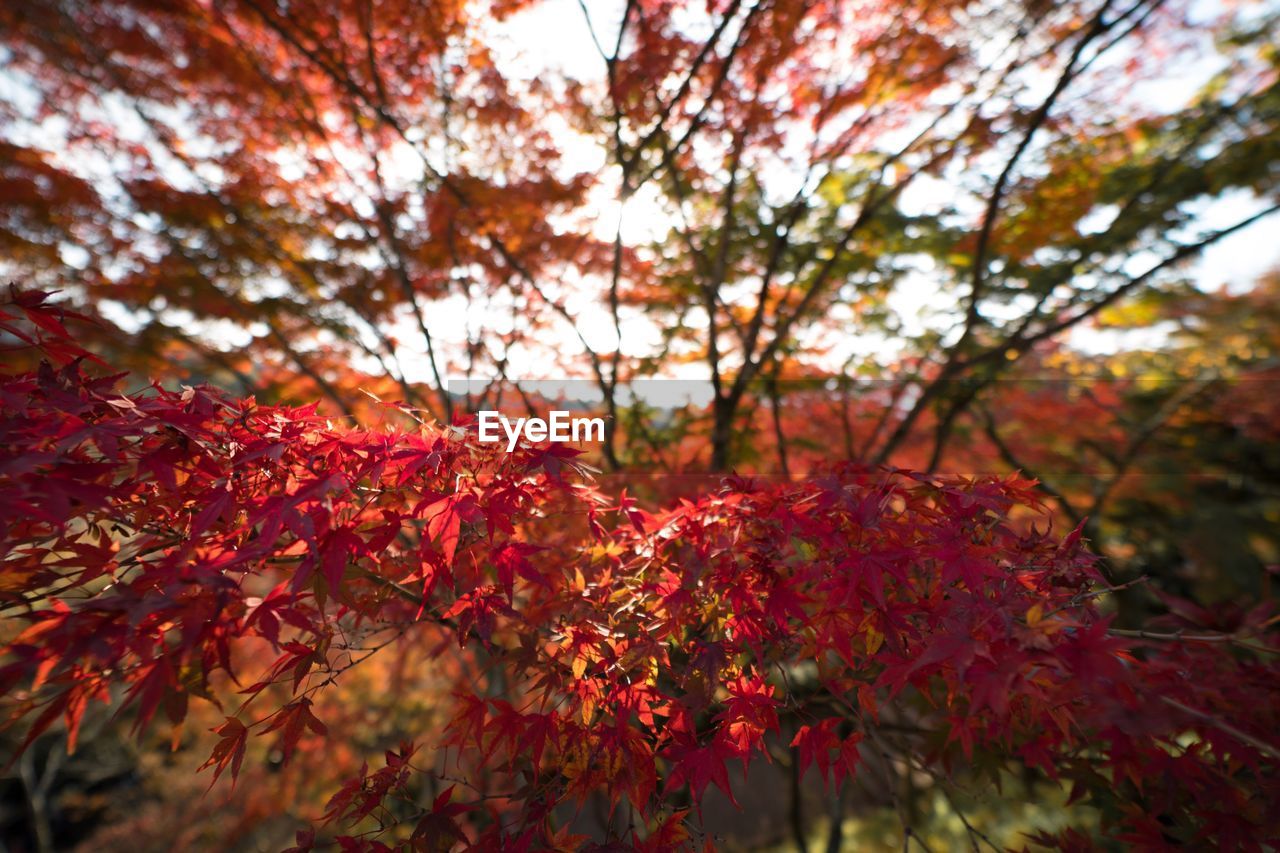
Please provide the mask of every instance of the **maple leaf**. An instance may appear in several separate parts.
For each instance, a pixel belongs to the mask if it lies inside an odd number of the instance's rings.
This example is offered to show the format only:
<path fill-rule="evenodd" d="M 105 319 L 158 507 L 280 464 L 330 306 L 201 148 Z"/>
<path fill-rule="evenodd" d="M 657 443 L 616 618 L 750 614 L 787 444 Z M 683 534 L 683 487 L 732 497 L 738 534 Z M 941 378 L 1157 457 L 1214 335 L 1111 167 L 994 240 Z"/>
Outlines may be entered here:
<path fill-rule="evenodd" d="M 743 763 L 744 772 L 751 753 L 759 746 L 765 733 L 778 728 L 774 688 L 758 676 L 752 677 L 741 676 L 726 685 L 730 695 L 724 702 L 725 708 L 716 718 L 723 725 L 726 738 L 733 746 Z"/>
<path fill-rule="evenodd" d="M 202 770 L 210 766 L 214 767 L 213 783 L 229 765 L 233 781 L 237 779 L 245 754 L 248 730 L 237 718 L 227 717 L 221 725 L 211 730 L 220 736 L 220 740 L 215 744 L 211 756 L 199 769 Z"/>
<path fill-rule="evenodd" d="M 466 804 L 451 802 L 455 788 L 451 785 L 439 794 L 434 800 L 428 813 L 421 818 L 415 827 L 411 837 L 416 849 L 436 851 L 447 851 L 453 849 L 457 842 L 466 842 L 466 835 L 457 821 L 458 817 L 470 810 Z"/>
<path fill-rule="evenodd" d="M 528 463 L 531 467 L 541 467 L 553 481 L 564 482 L 564 471 L 569 470 L 583 475 L 593 469 L 575 459 L 584 451 L 555 441 L 531 451 Z"/>
<path fill-rule="evenodd" d="M 672 769 L 666 780 L 667 789 L 677 788 L 687 783 L 695 801 L 701 801 L 704 790 L 710 784 L 716 784 L 737 806 L 727 774 L 727 761 L 738 756 L 736 747 L 722 742 L 714 741 L 703 746 L 692 743 L 675 744 L 669 747 L 662 754 L 672 762 Z"/>
<path fill-rule="evenodd" d="M 499 583 L 510 601 L 514 593 L 514 578 L 518 575 L 528 581 L 550 588 L 548 580 L 532 564 L 528 559 L 529 555 L 538 552 L 538 547 L 520 542 L 506 542 L 492 550 L 490 558 L 496 568 Z"/>
<path fill-rule="evenodd" d="M 633 833 L 633 843 L 636 849 L 645 853 L 662 853 L 683 847 L 690 838 L 690 833 L 685 824 L 685 819 L 688 813 L 688 809 L 678 809 L 664 815 L 642 840 Z"/>
<path fill-rule="evenodd" d="M 462 518 L 459 507 L 464 499 L 458 495 L 449 495 L 433 504 L 428 516 L 427 537 L 438 542 L 446 565 L 452 565 L 459 540 Z"/>
<path fill-rule="evenodd" d="M 365 552 L 365 541 L 349 527 L 343 527 L 331 532 L 321 549 L 322 556 L 321 571 L 330 589 L 336 591 L 340 586 L 349 563 Z"/>
<path fill-rule="evenodd" d="M 305 730 L 309 730 L 317 735 L 327 734 L 327 728 L 311 711 L 312 702 L 308 697 L 289 703 L 272 715 L 270 723 L 258 734 L 263 735 L 277 730 L 281 732 L 281 750 L 286 761 L 290 758 Z"/>
<path fill-rule="evenodd" d="M 691 718 L 688 710 L 682 710 L 673 717 L 668 726 L 673 741 L 660 753 L 671 763 L 671 771 L 666 775 L 665 786 L 668 791 L 688 784 L 695 803 L 700 803 L 704 791 L 709 784 L 715 784 L 736 805 L 736 801 L 728 778 L 727 763 L 730 759 L 739 757 L 736 746 L 718 734 L 712 735 L 708 742 L 703 742 L 695 735 Z"/>
<path fill-rule="evenodd" d="M 798 751 L 799 771 L 802 776 L 810 766 L 816 765 L 824 782 L 829 780 L 831 764 L 831 751 L 839 746 L 841 739 L 835 731 L 840 721 L 835 718 L 828 718 L 814 725 L 804 725 L 799 728 L 790 745 Z"/>

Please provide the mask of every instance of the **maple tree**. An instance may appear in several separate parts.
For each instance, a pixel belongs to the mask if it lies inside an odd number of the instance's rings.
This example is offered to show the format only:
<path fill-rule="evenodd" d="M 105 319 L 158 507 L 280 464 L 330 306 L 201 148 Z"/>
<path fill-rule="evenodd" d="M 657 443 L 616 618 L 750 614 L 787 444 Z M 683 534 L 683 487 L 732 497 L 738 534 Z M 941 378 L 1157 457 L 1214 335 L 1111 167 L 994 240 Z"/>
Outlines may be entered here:
<path fill-rule="evenodd" d="M 284 831 L 298 847 L 528 848 L 733 846 L 734 800 L 781 822 L 796 847 L 841 847 L 851 812 L 889 816 L 893 847 L 928 845 L 922 795 L 959 821 L 966 846 L 1275 846 L 1276 513 L 1273 396 L 1253 392 L 1275 376 L 1275 276 L 1240 294 L 1184 281 L 1202 253 L 1275 221 L 1278 131 L 1276 11 L 1265 4 L 1137 0 L 989 3 L 960 0 L 627 0 L 570 4 L 548 0 L 12 0 L 0 5 L 0 245 L 2 381 L 0 683 L 31 840 L 52 849 L 47 802 L 62 772 L 130 765 L 109 750 L 136 733 L 136 765 L 156 792 L 109 815 L 88 845 L 128 846 L 142 830 L 215 845 L 274 846 Z M 475 440 L 476 411 L 547 408 L 521 380 L 542 372 L 584 381 L 607 427 L 599 448 L 520 445 L 513 454 Z M 971 797 L 1013 781 L 1061 814 L 996 835 Z M 694 375 L 708 402 L 657 408 L 629 395 L 632 383 Z M 1155 330 L 1159 344 L 1085 354 L 1070 336 L 1082 327 Z M 214 830 L 215 796 L 239 819 Z"/>
<path fill-rule="evenodd" d="M 2 329 L 48 357 L 41 370 L 3 379 L 5 611 L 27 626 L 8 643 L 0 679 L 29 741 L 62 718 L 73 750 L 80 719 L 95 701 L 132 705 L 141 729 L 161 715 L 180 725 L 192 702 L 214 702 L 225 716 L 205 767 L 214 776 L 240 774 L 251 741 L 270 739 L 287 763 L 301 744 L 324 740 L 328 726 L 315 710 L 343 675 L 386 647 L 406 643 L 433 657 L 462 656 L 448 725 L 436 735 L 420 731 L 333 790 L 319 823 L 355 828 L 338 838 L 346 849 L 585 846 L 561 808 L 602 792 L 626 824 L 609 824 L 613 842 L 651 850 L 699 842 L 696 814 L 712 786 L 733 798 L 732 767 L 771 758 L 767 743 L 786 723 L 800 774 L 811 766 L 837 787 L 860 772 L 867 746 L 940 774 L 966 764 L 982 775 L 1014 761 L 1070 783 L 1074 796 L 1100 805 L 1105 831 L 1126 842 L 1157 847 L 1180 842 L 1260 849 L 1274 839 L 1276 653 L 1280 644 L 1267 603 L 1252 610 L 1230 632 L 1214 631 L 1209 613 L 1174 602 L 1179 628 L 1118 635 L 1095 603 L 1106 590 L 1077 530 L 1064 537 L 1047 534 L 1028 481 L 972 480 L 847 468 L 791 486 L 732 479 L 716 492 L 656 514 L 603 495 L 587 482 L 569 450 L 525 443 L 510 455 L 476 442 L 474 426 L 367 429 L 336 426 L 307 409 L 263 406 L 204 387 L 122 394 L 118 377 L 95 371 L 43 294 L 12 292 Z M 1070 849 L 1081 841 L 1069 831 L 1037 841 Z M 422 775 L 438 782 L 432 799 L 418 799 Z M 311 849 L 318 835 L 302 830 L 295 849 Z"/>

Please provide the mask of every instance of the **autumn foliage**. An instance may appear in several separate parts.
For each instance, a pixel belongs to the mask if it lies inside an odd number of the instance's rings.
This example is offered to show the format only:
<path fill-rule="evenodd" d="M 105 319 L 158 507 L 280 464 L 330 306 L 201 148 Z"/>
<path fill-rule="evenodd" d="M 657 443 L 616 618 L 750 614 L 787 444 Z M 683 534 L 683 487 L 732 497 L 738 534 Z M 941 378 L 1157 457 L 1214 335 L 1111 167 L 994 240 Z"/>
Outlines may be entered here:
<path fill-rule="evenodd" d="M 1274 602 L 1280 567 L 1280 274 L 1264 270 L 1280 205 L 1280 10 L 1261 0 L 132 0 L 0 1 L 0 722 L 0 847 L 25 850 L 424 849 L 933 849 L 1273 849 L 1280 845 L 1280 616 Z M 478 412 L 542 416 L 557 393 L 605 424 L 599 443 L 481 444 Z M 636 389 L 689 381 L 696 401 L 652 401 Z"/>
<path fill-rule="evenodd" d="M 1034 767 L 1102 811 L 1104 835 L 1147 849 L 1178 845 L 1260 849 L 1277 838 L 1277 636 L 1266 608 L 1255 609 L 1231 635 L 1194 627 L 1197 612 L 1174 605 L 1187 624 L 1144 640 L 1115 634 L 1095 603 L 1106 590 L 1078 531 L 1052 530 L 1028 481 L 926 477 L 906 471 L 841 468 L 799 484 L 769 485 L 731 477 L 716 492 L 656 514 L 600 493 L 569 451 L 526 444 L 510 455 L 476 441 L 473 426 L 364 429 L 340 427 L 305 408 L 261 406 L 206 387 L 127 393 L 79 347 L 43 294 L 13 292 L 0 328 L 45 354 L 40 370 L 3 378 L 4 609 L 23 629 L 7 644 L 1 678 L 13 718 L 30 740 L 61 719 L 72 750 L 85 708 L 103 702 L 129 709 L 138 728 L 181 724 L 196 703 L 213 703 L 223 717 L 204 770 L 234 780 L 257 742 L 274 744 L 286 763 L 300 750 L 323 750 L 335 724 L 356 724 L 316 712 L 348 672 L 384 648 L 410 647 L 454 674 L 443 728 L 412 731 L 350 779 L 331 778 L 328 804 L 298 836 L 298 850 L 335 836 L 344 849 L 572 849 L 601 843 L 652 851 L 705 843 L 695 821 L 709 788 L 733 796 L 735 774 L 769 754 L 785 723 L 798 763 L 838 787 L 864 771 L 864 753 L 891 750 L 935 774 Z M 596 794 L 619 816 L 606 840 L 574 834 L 573 813 Z M 1070 829 L 1035 841 L 1072 850 L 1087 843 Z"/>

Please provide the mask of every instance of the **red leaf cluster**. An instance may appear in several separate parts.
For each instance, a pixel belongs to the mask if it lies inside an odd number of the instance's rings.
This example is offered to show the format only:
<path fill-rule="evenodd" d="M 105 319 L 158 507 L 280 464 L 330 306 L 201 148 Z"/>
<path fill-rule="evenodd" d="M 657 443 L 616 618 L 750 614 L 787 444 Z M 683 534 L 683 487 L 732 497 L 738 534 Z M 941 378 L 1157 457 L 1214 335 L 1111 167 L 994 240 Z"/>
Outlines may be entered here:
<path fill-rule="evenodd" d="M 833 469 L 826 477 L 785 485 L 733 480 L 697 500 L 651 515 L 563 474 L 564 454 L 480 445 L 466 424 L 442 430 L 370 430 L 333 425 L 306 408 L 266 407 L 203 387 L 119 392 L 118 379 L 87 376 L 74 345 L 42 298 L 25 295 L 5 307 L 0 329 L 35 345 L 53 335 L 45 369 L 0 379 L 0 556 L 6 571 L 0 606 L 25 627 L 5 646 L 0 685 L 29 741 L 62 717 L 73 735 L 89 701 L 119 699 L 145 727 L 160 709 L 177 723 L 193 697 L 219 703 L 241 684 L 206 766 L 236 776 L 255 737 L 274 736 L 286 761 L 299 744 L 332 737 L 313 708 L 341 674 L 381 647 L 419 631 L 441 637 L 435 655 L 462 654 L 504 690 L 458 689 L 444 734 L 424 731 L 336 790 L 324 818 L 352 823 L 380 811 L 379 831 L 342 837 L 348 849 L 584 846 L 552 821 L 555 810 L 601 792 L 615 809 L 627 800 L 639 818 L 618 842 L 639 849 L 670 849 L 694 838 L 699 801 L 712 785 L 732 798 L 735 772 L 790 742 L 799 764 L 838 784 L 863 771 L 862 751 L 883 737 L 886 723 L 913 732 L 915 755 L 943 773 L 982 754 L 1036 768 L 1107 808 L 1106 833 L 1151 849 L 1179 843 L 1257 850 L 1277 837 L 1278 640 L 1263 609 L 1247 615 L 1250 642 L 1140 642 L 1117 635 L 1096 605 L 1099 579 L 1077 533 L 1061 539 L 1036 527 L 1037 500 L 1027 481 L 928 477 L 904 471 Z M 387 820 L 384 802 L 417 797 L 415 778 L 435 772 L 412 761 L 424 748 L 447 749 L 463 779 L 403 820 Z M 249 647 L 271 650 L 266 674 L 254 675 Z M 1072 846 L 1069 833 L 1040 841 Z M 42 331 L 24 331 L 18 310 Z"/>

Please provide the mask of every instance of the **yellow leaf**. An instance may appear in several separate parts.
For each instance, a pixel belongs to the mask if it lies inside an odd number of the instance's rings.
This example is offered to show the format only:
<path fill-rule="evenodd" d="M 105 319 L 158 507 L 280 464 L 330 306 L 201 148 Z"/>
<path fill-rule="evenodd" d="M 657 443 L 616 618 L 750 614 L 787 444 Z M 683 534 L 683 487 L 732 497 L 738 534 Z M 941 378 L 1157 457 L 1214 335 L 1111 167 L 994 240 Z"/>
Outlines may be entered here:
<path fill-rule="evenodd" d="M 868 656 L 875 655 L 882 645 L 884 640 L 884 635 L 874 628 L 869 626 L 864 634 L 867 652 Z"/>

